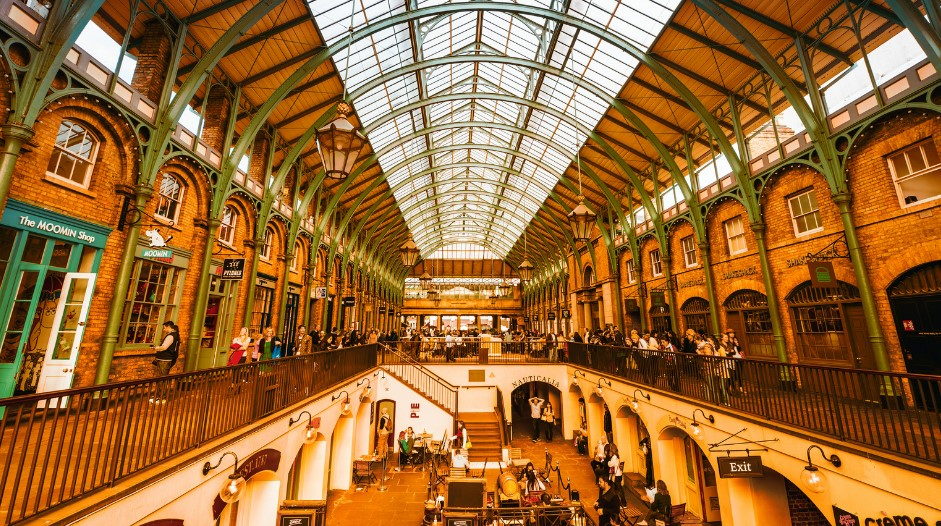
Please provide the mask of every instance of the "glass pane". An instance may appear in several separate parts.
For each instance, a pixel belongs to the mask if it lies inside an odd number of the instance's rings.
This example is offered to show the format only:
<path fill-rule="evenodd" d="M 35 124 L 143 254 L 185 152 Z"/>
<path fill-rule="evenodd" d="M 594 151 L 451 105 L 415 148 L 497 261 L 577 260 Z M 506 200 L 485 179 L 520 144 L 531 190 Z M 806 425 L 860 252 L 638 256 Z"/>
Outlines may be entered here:
<path fill-rule="evenodd" d="M 5 336 L 3 341 L 0 345 L 0 363 L 12 363 L 15 361 L 20 341 L 22 337 L 22 333 L 18 332 L 10 332 L 8 331 Z"/>
<path fill-rule="evenodd" d="M 907 155 L 911 168 L 911 172 L 914 173 L 924 170 L 926 166 L 923 156 L 921 152 L 921 148 L 915 148 L 908 152 Z"/>
<path fill-rule="evenodd" d="M 52 359 L 56 359 L 67 360 L 71 358 L 73 348 L 75 341 L 75 332 L 60 332 L 57 338 L 56 345 L 52 353 Z"/>
<path fill-rule="evenodd" d="M 88 273 L 92 272 L 95 257 L 97 253 L 98 249 L 88 246 L 82 246 L 82 253 L 77 272 Z"/>
<path fill-rule="evenodd" d="M 890 159 L 895 173 L 896 178 L 902 178 L 910 173 L 906 161 L 906 157 L 903 153 L 895 156 Z"/>
<path fill-rule="evenodd" d="M 73 245 L 70 243 L 63 241 L 56 241 L 53 247 L 52 255 L 49 264 L 51 267 L 67 268 Z"/>
<path fill-rule="evenodd" d="M 34 234 L 29 234 L 27 239 L 22 258 L 21 258 L 23 262 L 33 263 L 38 264 L 42 263 L 44 252 L 46 245 L 47 238 L 42 237 Z"/>

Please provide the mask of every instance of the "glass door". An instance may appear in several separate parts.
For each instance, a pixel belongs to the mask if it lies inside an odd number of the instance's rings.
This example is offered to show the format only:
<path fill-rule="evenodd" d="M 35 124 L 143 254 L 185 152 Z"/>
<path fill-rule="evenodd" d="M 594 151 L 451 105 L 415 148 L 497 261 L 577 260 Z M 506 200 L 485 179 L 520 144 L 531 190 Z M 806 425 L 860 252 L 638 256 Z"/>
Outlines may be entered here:
<path fill-rule="evenodd" d="M 37 393 L 66 389 L 72 386 L 75 365 L 82 340 L 95 282 L 95 274 L 87 273 L 67 273 L 65 277 L 58 303 L 54 314 L 43 364 L 36 389 Z"/>
<path fill-rule="evenodd" d="M 286 349 L 293 355 L 294 341 L 296 335 L 298 311 L 300 296 L 294 293 L 288 293 L 285 311 L 284 330 L 282 337 Z"/>
<path fill-rule="evenodd" d="M 199 352 L 197 363 L 197 369 L 206 369 L 226 365 L 230 349 L 230 338 L 234 315 L 233 300 L 237 293 L 238 283 L 233 281 L 223 280 L 214 275 L 211 279 L 208 301 L 201 335 Z"/>

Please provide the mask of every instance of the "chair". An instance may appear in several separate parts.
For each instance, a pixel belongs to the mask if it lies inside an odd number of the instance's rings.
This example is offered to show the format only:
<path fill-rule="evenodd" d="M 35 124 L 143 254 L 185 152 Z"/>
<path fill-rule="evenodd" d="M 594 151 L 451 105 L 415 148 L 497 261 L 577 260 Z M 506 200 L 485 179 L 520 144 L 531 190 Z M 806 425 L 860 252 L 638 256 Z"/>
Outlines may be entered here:
<path fill-rule="evenodd" d="M 686 515 L 686 502 L 681 504 L 673 505 L 670 512 L 668 524 L 671 525 L 680 524 L 680 520 Z"/>
<path fill-rule="evenodd" d="M 371 463 L 367 460 L 355 460 L 353 463 L 353 481 L 355 485 L 375 483 L 377 479 L 371 468 Z"/>
<path fill-rule="evenodd" d="M 521 458 L 521 448 L 509 448 L 509 459 L 508 466 L 513 474 L 519 478 L 519 471 L 529 463 L 529 459 L 525 459 Z"/>
<path fill-rule="evenodd" d="M 467 468 L 460 468 L 450 467 L 449 478 L 466 478 L 467 472 Z"/>

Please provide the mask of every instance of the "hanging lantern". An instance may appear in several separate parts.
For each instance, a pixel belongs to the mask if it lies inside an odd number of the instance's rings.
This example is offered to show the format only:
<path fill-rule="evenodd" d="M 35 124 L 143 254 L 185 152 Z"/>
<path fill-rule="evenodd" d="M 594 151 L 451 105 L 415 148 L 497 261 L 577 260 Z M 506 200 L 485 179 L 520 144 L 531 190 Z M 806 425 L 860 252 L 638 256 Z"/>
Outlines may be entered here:
<path fill-rule="evenodd" d="M 419 279 L 420 286 L 422 290 L 428 290 L 432 282 L 432 276 L 428 272 L 424 272 L 418 279 Z"/>
<path fill-rule="evenodd" d="M 366 137 L 355 128 L 346 117 L 353 112 L 348 102 L 340 102 L 337 106 L 337 117 L 328 124 L 317 130 L 316 137 L 317 145 L 327 177 L 332 179 L 341 180 L 349 176 L 360 154 L 366 143 Z"/>
<path fill-rule="evenodd" d="M 411 234 L 409 234 L 408 238 L 404 244 L 399 247 L 399 251 L 403 265 L 409 268 L 413 267 L 417 262 L 420 255 L 420 251 L 414 241 Z"/>
<path fill-rule="evenodd" d="M 567 216 L 575 241 L 589 241 L 594 225 L 595 220 L 597 216 L 585 204 L 585 196 L 579 195 L 579 203 Z"/>
<path fill-rule="evenodd" d="M 523 259 L 525 260 L 519 265 L 518 270 L 520 277 L 523 281 L 527 281 L 531 280 L 533 276 L 534 268 L 532 264 L 527 259 Z"/>
<path fill-rule="evenodd" d="M 502 297 L 505 296 L 509 296 L 512 292 L 512 285 L 504 280 L 497 288 L 497 294 Z"/>
<path fill-rule="evenodd" d="M 497 304 L 498 296 L 496 295 L 492 295 L 488 298 L 490 299 L 490 303 L 492 306 Z"/>

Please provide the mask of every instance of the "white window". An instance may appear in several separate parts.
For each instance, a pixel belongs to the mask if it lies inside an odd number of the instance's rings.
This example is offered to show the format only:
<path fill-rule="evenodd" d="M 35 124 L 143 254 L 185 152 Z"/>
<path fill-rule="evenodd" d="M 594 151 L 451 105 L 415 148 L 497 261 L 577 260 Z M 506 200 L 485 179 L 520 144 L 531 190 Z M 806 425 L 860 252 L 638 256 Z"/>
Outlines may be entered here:
<path fill-rule="evenodd" d="M 295 243 L 290 268 L 291 271 L 296 272 L 298 267 L 298 263 L 300 256 L 299 252 L 301 248 L 300 243 Z"/>
<path fill-rule="evenodd" d="M 636 278 L 635 265 L 633 259 L 631 259 L 626 261 L 626 275 L 628 283 L 636 283 Z"/>
<path fill-rule="evenodd" d="M 177 179 L 172 175 L 168 174 L 164 174 L 161 182 L 158 201 L 156 211 L 156 215 L 173 223 L 178 221 L 183 195 L 183 187 Z"/>
<path fill-rule="evenodd" d="M 231 245 L 234 243 L 236 227 L 238 215 L 236 211 L 230 206 L 225 206 L 222 212 L 221 220 L 218 232 L 218 239 L 222 242 Z"/>
<path fill-rule="evenodd" d="M 809 190 L 788 200 L 789 207 L 795 232 L 799 236 L 819 231 L 823 229 L 814 190 Z"/>
<path fill-rule="evenodd" d="M 941 197 L 941 159 L 933 142 L 929 140 L 909 147 L 902 151 L 888 157 L 889 164 L 896 186 L 900 201 L 903 207 L 935 199 Z"/>
<path fill-rule="evenodd" d="M 687 268 L 696 266 L 698 264 L 698 260 L 696 250 L 696 245 L 693 236 L 687 236 L 682 238 L 681 242 L 684 255 L 684 261 Z"/>
<path fill-rule="evenodd" d="M 729 253 L 731 255 L 742 253 L 747 251 L 747 247 L 745 238 L 743 222 L 740 217 L 735 217 L 723 223 L 728 243 Z"/>
<path fill-rule="evenodd" d="M 259 255 L 261 259 L 268 260 L 271 258 L 270 257 L 273 235 L 271 228 L 266 228 L 263 243 Z"/>
<path fill-rule="evenodd" d="M 59 128 L 54 149 L 47 167 L 47 174 L 58 179 L 85 188 L 89 188 L 95 157 L 97 150 L 98 142 L 83 126 L 68 120 L 63 120 Z"/>
<path fill-rule="evenodd" d="M 650 252 L 651 266 L 653 276 L 656 277 L 662 276 L 663 272 L 662 271 L 660 249 L 655 249 Z"/>

